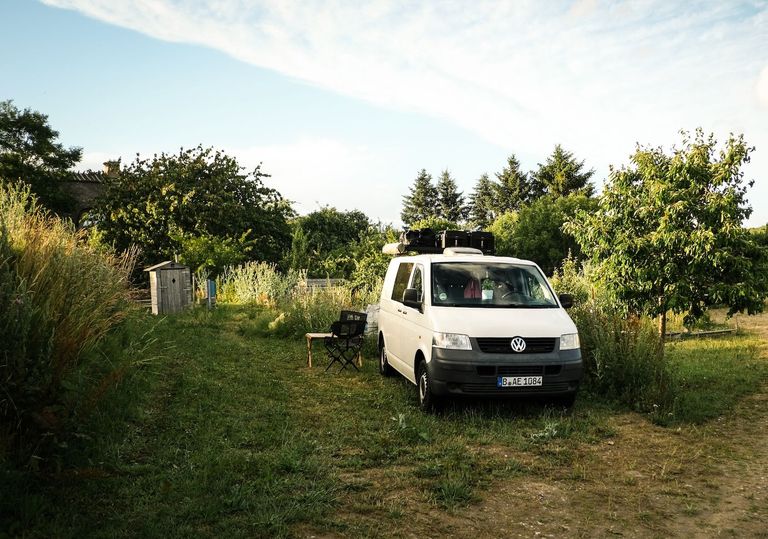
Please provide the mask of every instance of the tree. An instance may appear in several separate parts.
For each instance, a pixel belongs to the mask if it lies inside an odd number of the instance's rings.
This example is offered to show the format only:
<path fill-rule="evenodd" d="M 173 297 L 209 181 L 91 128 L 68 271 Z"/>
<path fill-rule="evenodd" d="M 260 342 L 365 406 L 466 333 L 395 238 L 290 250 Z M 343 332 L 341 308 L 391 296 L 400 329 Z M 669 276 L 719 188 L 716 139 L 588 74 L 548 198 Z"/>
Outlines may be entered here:
<path fill-rule="evenodd" d="M 235 266 L 247 260 L 248 254 L 253 246 L 253 242 L 248 240 L 248 231 L 239 238 L 226 237 L 222 238 L 206 234 L 199 235 L 177 234 L 172 238 L 179 243 L 179 261 L 189 266 L 193 272 L 204 271 L 211 277 L 217 277 L 227 266 Z"/>
<path fill-rule="evenodd" d="M 455 181 L 450 175 L 449 170 L 444 170 L 437 183 L 437 216 L 451 222 L 457 223 L 466 219 L 466 209 L 464 205 L 464 198 L 463 193 L 458 191 L 457 185 Z"/>
<path fill-rule="evenodd" d="M 59 133 L 48 124 L 48 116 L 30 109 L 19 110 L 11 100 L 0 102 L 0 179 L 10 183 L 24 182 L 29 185 L 32 191 L 43 205 L 54 211 L 64 212 L 70 209 L 72 201 L 60 188 L 60 182 L 68 176 L 68 170 L 81 160 L 82 150 L 76 147 L 66 148 L 57 141 Z"/>
<path fill-rule="evenodd" d="M 701 130 L 697 130 L 693 138 L 683 131 L 683 145 L 668 155 L 660 148 L 638 147 L 631 159 L 631 166 L 612 171 L 595 212 L 581 212 L 567 227 L 576 237 L 584 252 L 596 263 L 609 289 L 633 311 L 659 317 L 659 331 L 662 339 L 666 331 L 666 312 L 683 313 L 689 326 L 714 304 L 727 305 L 729 315 L 744 311 L 751 314 L 762 311 L 768 290 L 768 259 L 766 252 L 740 224 L 752 213 L 746 199 L 746 187 L 741 170 L 753 150 L 746 145 L 742 136 L 731 136 L 719 153 L 714 136 L 705 137 Z"/>
<path fill-rule="evenodd" d="M 463 228 L 458 223 L 439 217 L 433 217 L 435 216 L 419 220 L 411 223 L 411 229 L 423 229 L 428 228 L 435 231 L 452 230 L 460 230 Z"/>
<path fill-rule="evenodd" d="M 487 228 L 494 220 L 497 214 L 495 200 L 495 185 L 487 174 L 483 174 L 478 180 L 475 186 L 474 192 L 469 196 L 469 220 L 472 226 L 481 229 Z"/>
<path fill-rule="evenodd" d="M 540 190 L 535 183 L 529 178 L 527 174 L 521 171 L 519 162 L 514 155 L 510 155 L 507 160 L 507 164 L 500 173 L 496 173 L 498 183 L 494 185 L 495 195 L 494 206 L 496 215 L 511 211 L 517 211 L 526 203 L 540 196 Z"/>
<path fill-rule="evenodd" d="M 367 231 L 361 234 L 358 240 L 350 246 L 354 267 L 350 280 L 352 287 L 359 291 L 379 292 L 387 269 L 392 257 L 382 252 L 382 248 L 385 244 L 397 241 L 399 234 L 390 226 L 378 223 L 369 227 Z"/>
<path fill-rule="evenodd" d="M 122 250 L 133 244 L 141 247 L 145 262 L 156 262 L 182 253 L 182 240 L 188 242 L 194 237 L 208 238 L 194 248 L 218 242 L 229 247 L 248 244 L 247 259 L 277 262 L 290 245 L 290 230 L 286 220 L 293 214 L 290 206 L 277 191 L 263 185 L 262 178 L 269 177 L 259 167 L 247 174 L 236 160 L 220 151 L 199 146 L 190 150 L 181 150 L 177 155 L 161 154 L 149 160 L 138 157 L 116 177 L 108 179 L 106 193 L 98 202 L 94 214 L 96 225 L 105 241 Z"/>
<path fill-rule="evenodd" d="M 486 228 L 489 232 L 493 233 L 495 249 L 496 254 L 500 256 L 516 256 L 513 242 L 513 238 L 518 219 L 518 212 L 513 212 L 505 212 L 500 215 Z"/>
<path fill-rule="evenodd" d="M 401 219 L 406 226 L 408 226 L 415 221 L 437 215 L 437 209 L 438 195 L 437 190 L 433 184 L 431 175 L 427 173 L 423 168 L 418 174 L 413 185 L 410 189 L 410 194 L 403 197 L 403 207 L 401 213 Z"/>
<path fill-rule="evenodd" d="M 292 264 L 298 264 L 303 258 L 305 266 L 291 265 L 295 269 L 307 269 L 309 277 L 321 277 L 344 278 L 349 277 L 354 267 L 354 261 L 350 254 L 349 246 L 359 239 L 360 235 L 366 232 L 370 225 L 368 217 L 358 210 L 343 212 L 327 206 L 305 216 L 296 218 L 293 224 L 294 230 L 292 249 L 297 248 L 296 252 L 291 254 L 293 260 Z"/>
<path fill-rule="evenodd" d="M 595 206 L 595 202 L 583 195 L 574 195 L 556 198 L 546 195 L 522 207 L 519 212 L 502 214 L 488 229 L 495 235 L 497 253 L 531 260 L 537 263 L 547 275 L 552 275 L 554 269 L 560 266 L 570 253 L 576 258 L 580 257 L 581 251 L 574 237 L 563 230 L 563 224 L 574 218 L 579 210 L 588 211 Z"/>
<path fill-rule="evenodd" d="M 554 197 L 559 197 L 577 193 L 592 196 L 594 192 L 594 188 L 589 181 L 595 172 L 593 168 L 584 172 L 584 161 L 578 162 L 572 153 L 564 150 L 560 145 L 556 145 L 552 155 L 546 159 L 546 163 L 540 164 L 538 169 L 533 175 L 535 181 L 544 192 Z"/>

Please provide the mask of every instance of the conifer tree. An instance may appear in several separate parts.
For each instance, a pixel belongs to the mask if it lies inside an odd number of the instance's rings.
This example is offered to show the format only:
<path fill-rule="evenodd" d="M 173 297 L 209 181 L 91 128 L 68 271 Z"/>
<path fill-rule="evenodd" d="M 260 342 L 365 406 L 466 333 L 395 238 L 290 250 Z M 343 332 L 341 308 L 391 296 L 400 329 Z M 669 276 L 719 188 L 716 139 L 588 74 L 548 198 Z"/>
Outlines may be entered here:
<path fill-rule="evenodd" d="M 572 194 L 583 194 L 589 197 L 594 194 L 594 187 L 589 181 L 595 172 L 593 168 L 584 172 L 584 161 L 579 162 L 572 153 L 565 150 L 558 144 L 551 155 L 544 164 L 539 164 L 539 169 L 532 175 L 534 179 L 543 189 L 546 193 L 554 197 L 560 197 Z"/>
<path fill-rule="evenodd" d="M 495 205 L 494 207 L 496 215 L 511 211 L 517 211 L 525 204 L 541 196 L 541 191 L 535 183 L 529 176 L 520 169 L 520 164 L 514 154 L 507 159 L 507 164 L 500 173 L 496 173 L 498 182 L 495 186 Z"/>
<path fill-rule="evenodd" d="M 413 185 L 410 189 L 410 194 L 403 197 L 403 207 L 401 213 L 401 219 L 404 225 L 408 226 L 412 223 L 419 220 L 429 218 L 437 215 L 437 209 L 438 195 L 437 190 L 432 183 L 432 176 L 423 169 L 418 174 Z"/>
<path fill-rule="evenodd" d="M 495 183 L 489 178 L 488 174 L 483 174 L 478 180 L 475 186 L 474 192 L 469 197 L 469 220 L 473 227 L 484 229 L 488 227 L 495 219 L 497 215 L 495 201 Z"/>
<path fill-rule="evenodd" d="M 438 201 L 437 210 L 437 216 L 452 222 L 456 223 L 466 219 L 466 210 L 463 193 L 458 191 L 457 185 L 455 181 L 450 175 L 449 170 L 444 170 L 441 175 L 437 183 L 437 197 Z"/>

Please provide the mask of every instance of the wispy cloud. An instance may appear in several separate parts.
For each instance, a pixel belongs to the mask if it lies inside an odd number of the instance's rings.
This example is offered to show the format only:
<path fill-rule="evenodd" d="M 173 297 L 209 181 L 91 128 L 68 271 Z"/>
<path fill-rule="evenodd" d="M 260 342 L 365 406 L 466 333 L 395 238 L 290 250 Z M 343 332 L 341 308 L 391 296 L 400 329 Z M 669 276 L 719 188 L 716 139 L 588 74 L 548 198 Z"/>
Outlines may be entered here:
<path fill-rule="evenodd" d="M 749 141 L 768 151 L 768 81 L 768 2 L 762 0 L 735 2 L 704 1 L 679 3 L 660 0 L 620 3 L 591 0 L 544 2 L 533 0 L 503 3 L 494 0 L 410 3 L 406 1 L 333 2 L 286 0 L 243 1 L 121 0 L 43 0 L 46 4 L 69 9 L 164 40 L 200 44 L 218 49 L 239 59 L 333 91 L 382 106 L 446 119 L 512 151 L 545 156 L 556 141 L 565 144 L 599 168 L 624 159 L 636 143 L 670 144 L 677 139 L 677 129 L 702 126 L 723 136 L 730 131 L 744 131 Z M 768 160 L 761 159 L 760 169 L 768 174 Z"/>

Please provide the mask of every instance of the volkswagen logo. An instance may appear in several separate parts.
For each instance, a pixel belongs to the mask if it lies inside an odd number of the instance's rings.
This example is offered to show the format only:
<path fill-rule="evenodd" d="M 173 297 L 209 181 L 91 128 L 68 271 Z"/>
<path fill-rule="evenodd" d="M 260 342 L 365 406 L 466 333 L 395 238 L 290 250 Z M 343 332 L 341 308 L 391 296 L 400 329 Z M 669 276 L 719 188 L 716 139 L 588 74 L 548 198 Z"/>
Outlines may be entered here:
<path fill-rule="evenodd" d="M 511 340 L 510 345 L 513 351 L 519 353 L 524 351 L 526 347 L 525 340 L 521 337 L 515 337 Z"/>

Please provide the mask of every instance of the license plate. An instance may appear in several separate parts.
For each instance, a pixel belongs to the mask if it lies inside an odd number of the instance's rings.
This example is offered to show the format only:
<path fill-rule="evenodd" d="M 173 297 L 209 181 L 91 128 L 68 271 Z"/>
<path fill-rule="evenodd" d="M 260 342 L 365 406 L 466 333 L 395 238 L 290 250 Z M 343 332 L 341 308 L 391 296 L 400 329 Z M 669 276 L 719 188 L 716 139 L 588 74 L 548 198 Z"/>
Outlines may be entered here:
<path fill-rule="evenodd" d="M 517 377 L 497 377 L 497 387 L 519 387 L 542 386 L 543 382 L 543 376 L 519 376 Z"/>

